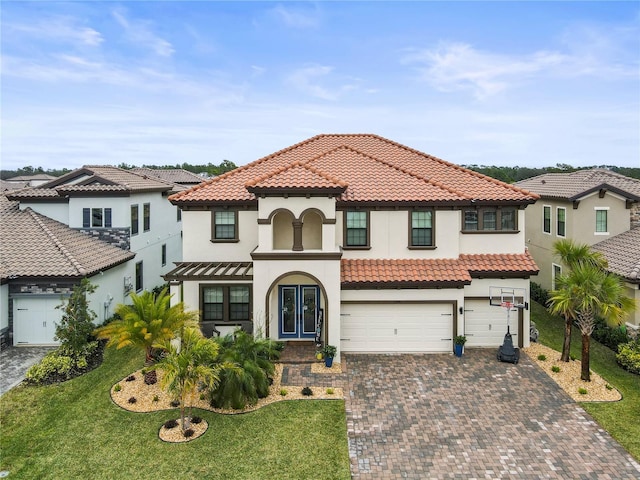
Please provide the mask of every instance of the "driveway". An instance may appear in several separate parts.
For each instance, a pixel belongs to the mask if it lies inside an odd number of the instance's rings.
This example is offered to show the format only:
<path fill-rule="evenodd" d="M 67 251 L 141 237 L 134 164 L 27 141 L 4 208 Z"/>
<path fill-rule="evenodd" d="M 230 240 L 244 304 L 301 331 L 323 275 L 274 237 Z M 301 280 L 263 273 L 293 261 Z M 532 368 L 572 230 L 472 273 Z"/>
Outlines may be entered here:
<path fill-rule="evenodd" d="M 495 349 L 468 349 L 462 359 L 449 355 L 346 355 L 348 389 L 345 393 L 346 398 L 348 437 L 352 476 L 361 479 L 505 479 L 640 479 L 640 465 L 603 430 L 542 371 L 524 354 L 518 365 L 496 362 Z"/>
<path fill-rule="evenodd" d="M 19 347 L 11 346 L 0 352 L 0 395 L 22 382 L 29 367 L 40 361 L 46 354 L 56 347 L 39 346 L 29 347 Z"/>

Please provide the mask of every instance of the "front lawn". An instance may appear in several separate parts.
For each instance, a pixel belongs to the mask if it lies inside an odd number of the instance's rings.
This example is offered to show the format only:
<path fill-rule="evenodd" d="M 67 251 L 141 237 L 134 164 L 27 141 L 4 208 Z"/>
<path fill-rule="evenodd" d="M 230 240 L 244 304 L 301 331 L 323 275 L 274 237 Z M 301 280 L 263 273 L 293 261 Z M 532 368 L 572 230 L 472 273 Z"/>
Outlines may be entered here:
<path fill-rule="evenodd" d="M 591 338 L 590 358 L 590 368 L 604 378 L 622 393 L 623 398 L 620 402 L 586 403 L 580 404 L 590 415 L 639 461 L 640 459 L 640 376 L 632 374 L 620 367 L 615 360 L 615 353 Z M 531 318 L 535 323 L 540 332 L 539 342 L 561 352 L 564 335 L 564 324 L 562 318 L 551 316 L 544 307 L 535 302 L 531 302 L 532 307 Z M 572 331 L 571 352 L 579 360 L 581 356 L 581 340 L 579 329 L 574 327 Z"/>
<path fill-rule="evenodd" d="M 344 401 L 288 401 L 275 403 L 251 413 L 239 415 L 222 415 L 202 410 L 196 412 L 209 423 L 209 429 L 203 436 L 190 442 L 179 444 L 164 443 L 158 439 L 158 431 L 163 421 L 180 416 L 178 410 L 143 414 L 124 411 L 111 401 L 109 391 L 113 384 L 142 366 L 142 356 L 136 351 L 106 349 L 104 365 L 86 375 L 62 384 L 42 387 L 18 387 L 0 397 L 1 422 L 0 427 L 0 470 L 9 470 L 11 479 L 80 478 L 102 479 L 125 478 L 147 479 L 168 478 L 251 479 L 350 478 Z"/>

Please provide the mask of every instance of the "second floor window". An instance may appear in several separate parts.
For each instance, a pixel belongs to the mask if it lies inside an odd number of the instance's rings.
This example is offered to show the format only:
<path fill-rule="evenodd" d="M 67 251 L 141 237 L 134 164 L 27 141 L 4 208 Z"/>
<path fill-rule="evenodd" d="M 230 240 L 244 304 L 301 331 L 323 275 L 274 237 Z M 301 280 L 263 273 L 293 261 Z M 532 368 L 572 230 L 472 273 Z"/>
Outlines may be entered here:
<path fill-rule="evenodd" d="M 558 207 L 557 212 L 557 236 L 561 237 L 565 237 L 566 233 L 566 209 L 563 207 Z"/>
<path fill-rule="evenodd" d="M 213 239 L 220 241 L 232 241 L 237 240 L 237 211 L 213 211 Z"/>
<path fill-rule="evenodd" d="M 135 268 L 135 289 L 137 293 L 143 289 L 143 262 L 141 261 L 136 263 Z"/>
<path fill-rule="evenodd" d="M 543 206 L 543 232 L 549 234 L 551 234 L 551 206 L 547 205 Z"/>
<path fill-rule="evenodd" d="M 165 266 L 167 262 L 167 245 L 165 244 L 164 243 L 161 247 L 161 266 Z"/>
<path fill-rule="evenodd" d="M 492 232 L 490 231 L 517 232 L 517 209 L 513 207 L 494 208 L 481 208 L 463 211 L 463 230 L 468 232 L 481 231 Z"/>
<path fill-rule="evenodd" d="M 595 228 L 596 233 L 608 233 L 608 211 L 605 209 L 598 209 L 595 211 L 596 217 L 596 230 Z"/>
<path fill-rule="evenodd" d="M 101 227 L 110 228 L 112 225 L 112 208 L 83 208 L 83 228 L 92 228 Z"/>
<path fill-rule="evenodd" d="M 143 229 L 145 232 L 150 230 L 150 204 L 146 202 L 143 206 Z"/>
<path fill-rule="evenodd" d="M 429 247 L 434 245 L 433 238 L 432 211 L 411 211 L 411 231 L 410 246 L 415 247 Z"/>
<path fill-rule="evenodd" d="M 139 233 L 139 206 L 137 205 L 131 205 L 131 235 L 135 235 Z"/>
<path fill-rule="evenodd" d="M 345 247 L 366 247 L 369 245 L 368 224 L 369 224 L 367 211 L 345 211 Z"/>

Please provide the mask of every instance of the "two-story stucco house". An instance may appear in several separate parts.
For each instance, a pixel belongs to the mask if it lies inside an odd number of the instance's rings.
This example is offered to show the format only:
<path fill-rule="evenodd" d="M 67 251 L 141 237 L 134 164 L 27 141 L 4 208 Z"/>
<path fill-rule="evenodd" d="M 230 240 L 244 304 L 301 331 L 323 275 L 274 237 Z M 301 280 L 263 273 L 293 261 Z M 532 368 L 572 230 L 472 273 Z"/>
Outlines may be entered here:
<path fill-rule="evenodd" d="M 502 342 L 507 326 L 506 311 L 489 305 L 489 286 L 525 288 L 528 301 L 529 277 L 539 270 L 525 248 L 524 211 L 538 196 L 375 135 L 319 135 L 169 197 L 183 212 L 183 261 L 164 277 L 171 283 L 174 300 L 183 300 L 188 307 L 200 310 L 203 332 L 210 334 L 214 328 L 225 334 L 237 325 L 270 338 L 289 341 L 313 339 L 320 323 L 322 340 L 346 352 L 452 352 L 454 335 L 468 335 L 468 346 L 496 346 Z M 520 345 L 528 345 L 529 318 L 529 311 L 523 308 L 513 320 L 511 330 Z"/>
<path fill-rule="evenodd" d="M 29 209 L 85 234 L 126 251 L 135 253 L 134 265 L 117 281 L 125 295 L 132 291 L 149 290 L 163 283 L 162 276 L 172 268 L 174 262 L 182 260 L 182 223 L 179 210 L 166 199 L 169 195 L 185 188 L 173 183 L 110 166 L 85 166 L 44 184 L 36 187 L 6 193 L 7 199 L 18 202 L 21 210 Z"/>

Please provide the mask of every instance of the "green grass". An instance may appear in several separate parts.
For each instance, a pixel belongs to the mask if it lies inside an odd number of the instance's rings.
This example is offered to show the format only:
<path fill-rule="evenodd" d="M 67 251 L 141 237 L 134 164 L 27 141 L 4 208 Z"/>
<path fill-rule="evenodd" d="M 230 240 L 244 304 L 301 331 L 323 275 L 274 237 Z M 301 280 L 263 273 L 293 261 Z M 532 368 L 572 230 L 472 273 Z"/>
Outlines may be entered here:
<path fill-rule="evenodd" d="M 286 479 L 317 478 L 350 479 L 344 402 L 307 400 L 279 402 L 243 415 L 221 415 L 208 411 L 197 411 L 209 424 L 208 431 L 198 439 L 182 444 L 169 444 L 159 440 L 158 431 L 164 421 L 179 416 L 178 410 L 142 414 L 124 411 L 111 402 L 109 390 L 114 383 L 142 366 L 142 357 L 136 352 L 107 349 L 103 366 L 86 375 L 59 385 L 43 387 L 18 387 L 0 397 L 1 420 L 0 429 L 0 470 L 9 470 L 11 479 L 81 478 L 102 479 L 125 478 L 148 479 L 197 477 L 211 479 L 258 479 L 271 478 Z"/>
<path fill-rule="evenodd" d="M 623 399 L 618 402 L 605 402 L 599 403 L 585 402 L 579 404 L 632 455 L 636 460 L 640 460 L 640 376 L 631 373 L 621 368 L 616 361 L 614 352 L 591 338 L 590 347 L 590 368 L 622 393 Z M 561 318 L 550 315 L 547 310 L 536 302 L 531 302 L 532 308 L 531 317 L 540 332 L 539 342 L 558 351 L 562 350 L 564 334 L 564 324 Z M 571 352 L 577 359 L 581 359 L 581 337 L 578 329 L 574 327 L 572 331 Z"/>

